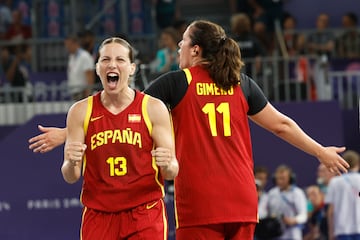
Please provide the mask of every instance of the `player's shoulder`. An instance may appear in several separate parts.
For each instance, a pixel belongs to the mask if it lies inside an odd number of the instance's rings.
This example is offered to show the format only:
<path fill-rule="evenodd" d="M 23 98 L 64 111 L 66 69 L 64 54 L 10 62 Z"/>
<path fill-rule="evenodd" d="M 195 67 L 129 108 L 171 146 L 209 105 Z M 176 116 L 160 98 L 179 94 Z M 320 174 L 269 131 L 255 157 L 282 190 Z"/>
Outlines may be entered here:
<path fill-rule="evenodd" d="M 88 103 L 88 102 L 92 96 L 88 96 L 90 97 L 85 98 L 75 102 L 76 103 L 73 103 L 69 109 L 69 114 L 73 114 L 80 113 L 87 109 Z"/>
<path fill-rule="evenodd" d="M 159 107 L 165 107 L 165 104 L 159 99 L 148 94 L 144 94 L 144 98 L 148 98 L 147 103 L 149 109 L 149 107 L 151 108 L 155 108 L 155 109 Z"/>
<path fill-rule="evenodd" d="M 185 77 L 186 75 L 186 71 L 188 70 L 182 69 L 178 70 L 176 70 L 167 72 L 163 74 L 158 78 L 176 79 L 175 80 L 180 78 L 181 77 Z"/>

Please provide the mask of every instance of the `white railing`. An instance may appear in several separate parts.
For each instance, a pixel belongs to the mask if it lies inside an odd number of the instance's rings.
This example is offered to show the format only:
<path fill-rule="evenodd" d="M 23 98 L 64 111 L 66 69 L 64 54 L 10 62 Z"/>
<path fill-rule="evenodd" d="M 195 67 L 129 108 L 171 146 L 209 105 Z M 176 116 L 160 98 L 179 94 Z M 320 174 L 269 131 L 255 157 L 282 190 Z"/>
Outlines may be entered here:
<path fill-rule="evenodd" d="M 331 89 L 332 91 L 331 93 L 333 98 L 338 100 L 341 105 L 344 109 L 352 109 L 358 107 L 360 96 L 360 70 L 356 71 L 330 71 L 328 74 L 328 80 L 332 87 Z"/>
<path fill-rule="evenodd" d="M 260 64 L 254 59 L 246 61 L 247 67 L 243 70 L 256 81 L 270 101 L 275 102 L 332 100 L 336 99 L 344 109 L 350 109 L 358 106 L 358 100 L 360 96 L 360 71 L 354 71 L 350 72 L 346 71 L 337 72 L 329 71 L 328 64 L 320 58 L 307 56 L 307 57 L 280 58 L 276 57 L 260 59 Z M 28 120 L 36 114 L 57 113 L 66 113 L 72 102 L 65 80 L 59 83 L 47 83 L 35 80 L 32 88 L 12 88 L 7 85 L 0 87 L 0 125 L 15 125 L 23 123 Z M 140 90 L 143 90 L 152 81 L 154 77 L 146 64 L 141 64 L 131 86 Z"/>

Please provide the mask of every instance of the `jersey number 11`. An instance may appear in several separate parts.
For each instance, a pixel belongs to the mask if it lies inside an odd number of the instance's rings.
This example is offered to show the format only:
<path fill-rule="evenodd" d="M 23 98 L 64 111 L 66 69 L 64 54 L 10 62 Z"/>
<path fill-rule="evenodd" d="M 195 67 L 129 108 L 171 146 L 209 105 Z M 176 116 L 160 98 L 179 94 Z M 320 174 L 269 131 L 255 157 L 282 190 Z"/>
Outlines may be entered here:
<path fill-rule="evenodd" d="M 216 124 L 216 112 L 220 113 L 221 114 L 223 118 L 223 122 L 224 136 L 231 136 L 230 119 L 230 112 L 229 103 L 227 102 L 221 102 L 216 108 L 215 103 L 206 103 L 202 109 L 203 112 L 208 115 L 208 119 L 211 133 L 212 136 L 218 136 Z"/>

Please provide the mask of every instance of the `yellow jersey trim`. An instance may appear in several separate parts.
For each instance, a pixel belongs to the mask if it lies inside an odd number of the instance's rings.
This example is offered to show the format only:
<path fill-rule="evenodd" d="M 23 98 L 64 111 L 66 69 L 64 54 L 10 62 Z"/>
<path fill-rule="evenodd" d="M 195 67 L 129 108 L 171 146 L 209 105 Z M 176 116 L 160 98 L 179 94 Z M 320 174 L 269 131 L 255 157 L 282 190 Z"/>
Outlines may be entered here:
<path fill-rule="evenodd" d="M 188 84 L 190 85 L 190 84 L 192 80 L 192 76 L 190 70 L 187 68 L 183 69 L 183 70 L 185 73 L 187 80 Z"/>
<path fill-rule="evenodd" d="M 142 102 L 142 115 L 145 123 L 149 132 L 150 137 L 152 133 L 152 124 L 147 111 L 148 101 L 150 96 L 146 94 L 145 94 L 143 99 Z M 152 157 L 152 166 L 155 171 L 155 180 L 156 182 L 159 186 L 162 192 L 162 195 L 164 198 L 165 194 L 164 185 L 160 182 L 159 177 L 159 169 L 156 163 L 155 157 Z M 153 148 L 154 150 L 154 145 Z"/>
<path fill-rule="evenodd" d="M 144 120 L 145 123 L 148 129 L 150 136 L 152 133 L 152 126 L 151 121 L 148 115 L 147 107 L 149 98 L 149 97 L 150 96 L 145 94 L 142 102 L 142 113 Z"/>
<path fill-rule="evenodd" d="M 84 222 L 85 214 L 86 214 L 88 209 L 87 208 L 85 205 L 84 208 L 82 215 L 82 218 L 80 230 L 80 240 L 84 239 L 83 238 L 82 233 L 83 224 Z"/>
<path fill-rule="evenodd" d="M 86 136 L 92 112 L 93 106 L 93 96 L 89 96 L 87 100 L 87 107 L 86 114 L 84 120 L 83 126 L 84 130 L 84 136 Z M 84 175 L 86 164 L 86 155 L 85 153 L 83 160 L 82 176 L 83 175 Z"/>
<path fill-rule="evenodd" d="M 163 238 L 164 236 L 164 240 L 166 240 L 168 236 L 167 228 L 168 224 L 166 214 L 165 205 L 163 199 L 160 199 L 160 200 L 162 207 L 162 213 L 163 221 L 164 233 Z"/>
<path fill-rule="evenodd" d="M 178 229 L 179 227 L 179 223 L 177 211 L 176 202 L 176 194 L 174 194 L 174 203 L 173 201 L 174 207 L 175 223 L 175 228 Z M 174 193 L 175 191 L 175 183 L 176 179 L 174 179 Z"/>

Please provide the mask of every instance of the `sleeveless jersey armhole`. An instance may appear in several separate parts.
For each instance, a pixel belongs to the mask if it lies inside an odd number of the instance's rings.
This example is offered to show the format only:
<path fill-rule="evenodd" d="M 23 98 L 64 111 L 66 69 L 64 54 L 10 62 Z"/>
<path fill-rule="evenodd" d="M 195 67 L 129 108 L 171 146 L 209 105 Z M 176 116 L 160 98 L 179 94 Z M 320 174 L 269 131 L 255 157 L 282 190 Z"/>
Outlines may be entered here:
<path fill-rule="evenodd" d="M 89 96 L 87 99 L 87 107 L 85 116 L 83 125 L 84 133 L 84 137 L 85 135 L 86 137 L 89 124 L 90 118 L 92 113 L 93 105 L 93 96 Z M 83 162 L 82 167 L 82 175 L 84 176 L 85 171 L 86 167 L 87 157 L 86 159 L 86 154 L 84 154 Z"/>
<path fill-rule="evenodd" d="M 185 73 L 188 84 L 189 86 L 192 80 L 192 76 L 190 70 L 187 68 L 183 69 L 183 70 Z"/>
<path fill-rule="evenodd" d="M 90 119 L 92 113 L 93 103 L 93 96 L 89 96 L 91 97 L 88 97 L 87 102 L 87 108 L 85 117 L 84 122 L 84 127 L 83 125 L 84 131 L 84 133 L 86 137 L 87 132 Z"/>
<path fill-rule="evenodd" d="M 149 97 L 149 95 L 145 94 L 143 99 L 142 102 L 142 113 L 144 120 L 145 123 L 149 132 L 149 133 L 151 137 L 152 131 L 152 126 L 151 121 L 149 117 L 147 109 Z"/>

